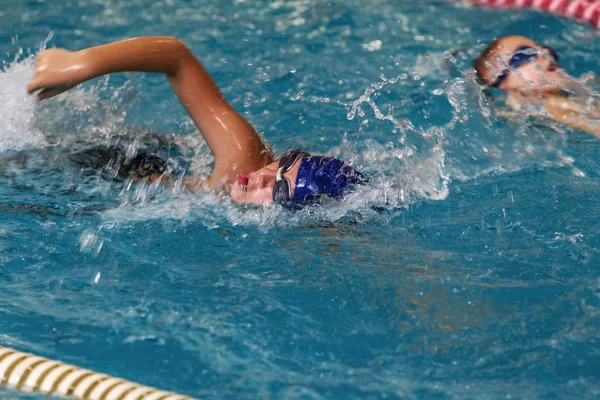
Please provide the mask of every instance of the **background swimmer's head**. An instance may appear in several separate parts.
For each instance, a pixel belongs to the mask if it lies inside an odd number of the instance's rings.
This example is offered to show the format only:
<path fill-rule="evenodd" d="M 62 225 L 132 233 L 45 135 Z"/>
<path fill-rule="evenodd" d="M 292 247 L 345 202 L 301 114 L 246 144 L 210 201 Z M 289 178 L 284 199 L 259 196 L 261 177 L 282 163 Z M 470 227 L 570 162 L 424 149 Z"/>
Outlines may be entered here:
<path fill-rule="evenodd" d="M 497 87 L 502 90 L 511 91 L 547 93 L 557 93 L 561 91 L 561 87 L 565 81 L 564 74 L 559 68 L 555 52 L 551 49 L 523 36 L 506 36 L 496 40 L 486 47 L 478 58 L 474 60 L 473 65 L 481 82 L 489 86 Z"/>
<path fill-rule="evenodd" d="M 251 173 L 238 176 L 237 185 L 233 185 L 230 192 L 233 200 L 237 203 L 265 204 L 276 201 L 288 207 L 297 208 L 303 205 L 317 202 L 324 197 L 331 198 L 341 198 L 350 185 L 364 182 L 362 175 L 344 162 L 332 157 L 314 156 L 296 149 L 286 152 L 279 160 Z"/>

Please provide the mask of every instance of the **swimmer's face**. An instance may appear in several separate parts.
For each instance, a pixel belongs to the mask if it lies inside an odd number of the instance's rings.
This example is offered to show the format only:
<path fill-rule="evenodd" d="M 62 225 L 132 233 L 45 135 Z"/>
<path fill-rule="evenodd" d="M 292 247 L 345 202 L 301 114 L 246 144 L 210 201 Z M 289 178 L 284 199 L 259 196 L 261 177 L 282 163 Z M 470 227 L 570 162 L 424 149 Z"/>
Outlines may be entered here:
<path fill-rule="evenodd" d="M 232 185 L 230 193 L 233 201 L 239 204 L 245 203 L 248 204 L 264 204 L 273 202 L 273 188 L 275 184 L 277 175 L 277 171 L 279 167 L 279 160 L 247 175 L 243 174 L 238 176 L 237 182 Z M 282 173 L 282 178 L 287 180 L 293 194 L 299 168 L 302 160 L 298 159 L 291 168 L 286 172 Z"/>
<path fill-rule="evenodd" d="M 523 36 L 508 36 L 498 40 L 488 54 L 484 56 L 484 60 L 480 75 L 486 83 L 491 85 L 495 82 L 499 82 L 498 88 L 507 91 L 513 91 L 547 93 L 555 93 L 560 92 L 565 80 L 564 73 L 553 56 L 551 50 Z M 510 67 L 512 58 L 513 64 L 517 53 L 526 60 L 515 67 Z M 532 47 L 526 50 L 518 50 L 527 47 Z M 503 78 L 497 79 L 504 74 Z"/>

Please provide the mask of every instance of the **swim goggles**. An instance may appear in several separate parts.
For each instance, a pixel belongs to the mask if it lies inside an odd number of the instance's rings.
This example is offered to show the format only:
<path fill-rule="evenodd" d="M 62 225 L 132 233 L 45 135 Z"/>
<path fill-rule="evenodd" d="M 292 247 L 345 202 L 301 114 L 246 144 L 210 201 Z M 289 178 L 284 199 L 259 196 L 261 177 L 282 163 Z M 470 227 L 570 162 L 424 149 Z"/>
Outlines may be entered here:
<path fill-rule="evenodd" d="M 279 167 L 276 174 L 276 181 L 273 187 L 273 201 L 280 202 L 288 202 L 292 199 L 293 195 L 290 184 L 287 178 L 283 177 L 283 173 L 288 172 L 295 164 L 301 158 L 310 156 L 310 154 L 300 150 L 301 149 L 293 149 L 285 152 L 280 159 L 279 163 Z"/>
<path fill-rule="evenodd" d="M 496 79 L 491 85 L 493 87 L 498 88 L 502 82 L 506 79 L 512 69 L 516 69 L 531 62 L 537 61 L 540 51 L 539 49 L 531 46 L 521 46 L 515 50 L 508 63 L 509 68 L 505 69 L 498 75 Z M 558 63 L 559 57 L 556 51 L 548 46 L 544 46 L 543 49 L 549 53 L 549 57 Z"/>

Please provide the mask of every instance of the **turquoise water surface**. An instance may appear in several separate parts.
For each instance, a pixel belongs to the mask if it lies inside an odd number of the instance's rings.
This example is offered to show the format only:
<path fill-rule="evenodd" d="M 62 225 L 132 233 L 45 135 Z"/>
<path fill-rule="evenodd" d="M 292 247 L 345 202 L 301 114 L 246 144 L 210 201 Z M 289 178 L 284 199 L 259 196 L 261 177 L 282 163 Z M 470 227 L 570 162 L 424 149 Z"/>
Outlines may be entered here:
<path fill-rule="evenodd" d="M 4 62 L 0 81 L 0 344 L 194 397 L 210 399 L 579 399 L 600 397 L 600 172 L 600 138 L 534 119 L 507 120 L 495 117 L 469 69 L 470 61 L 492 38 L 507 34 L 526 34 L 557 49 L 564 67 L 592 88 L 587 95 L 596 96 L 600 46 L 597 33 L 588 27 L 543 14 L 466 8 L 442 1 L 335 1 L 101 0 L 65 2 L 3 0 L 0 10 L 0 49 Z M 112 180 L 72 164 L 71 154 L 96 146 L 119 145 L 146 149 L 162 156 L 180 174 L 210 172 L 211 154 L 161 75 L 120 74 L 92 81 L 40 105 L 25 94 L 34 54 L 44 47 L 82 48 L 139 35 L 173 35 L 183 39 L 213 75 L 232 104 L 268 139 L 277 154 L 295 146 L 349 160 L 371 180 L 344 201 L 291 213 L 276 206 L 239 208 L 223 196 Z M 1 399 L 41 398 L 0 390 Z"/>

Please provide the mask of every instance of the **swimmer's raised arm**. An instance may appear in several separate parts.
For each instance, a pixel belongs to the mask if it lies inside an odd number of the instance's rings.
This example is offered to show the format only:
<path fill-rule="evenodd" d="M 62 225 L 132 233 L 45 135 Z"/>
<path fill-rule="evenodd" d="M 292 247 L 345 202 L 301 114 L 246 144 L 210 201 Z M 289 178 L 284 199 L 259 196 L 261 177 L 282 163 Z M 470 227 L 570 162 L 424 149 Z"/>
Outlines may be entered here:
<path fill-rule="evenodd" d="M 238 175 L 250 173 L 263 167 L 272 161 L 270 153 L 252 126 L 228 103 L 217 85 L 201 63 L 181 41 L 172 37 L 140 37 L 73 52 L 61 49 L 50 49 L 38 53 L 34 78 L 27 86 L 28 93 L 32 93 L 39 90 L 38 99 L 44 99 L 54 96 L 90 79 L 110 73 L 131 71 L 161 73 L 165 73 L 178 98 L 204 137 L 215 156 L 215 164 L 213 172 L 207 182 L 209 187 L 214 188 L 233 183 Z"/>

